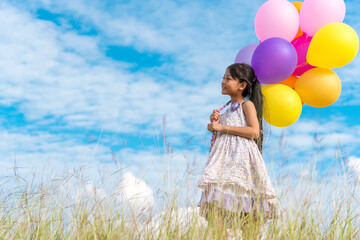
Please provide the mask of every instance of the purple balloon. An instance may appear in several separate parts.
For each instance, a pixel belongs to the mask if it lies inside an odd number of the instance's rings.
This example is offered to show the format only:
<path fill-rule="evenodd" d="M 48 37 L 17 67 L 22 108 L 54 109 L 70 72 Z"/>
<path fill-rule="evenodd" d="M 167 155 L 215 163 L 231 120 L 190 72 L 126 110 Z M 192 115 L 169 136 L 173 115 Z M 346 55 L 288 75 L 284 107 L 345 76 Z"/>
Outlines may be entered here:
<path fill-rule="evenodd" d="M 297 53 L 293 45 L 285 39 L 277 37 L 269 38 L 263 41 L 255 50 L 253 55 L 251 64 L 259 81 L 264 84 L 269 84 L 278 83 L 286 79 L 291 76 L 295 69 L 297 64 Z"/>
<path fill-rule="evenodd" d="M 235 63 L 245 63 L 249 65 L 251 65 L 251 62 L 253 54 L 258 45 L 259 44 L 251 44 L 242 48 L 238 53 L 235 59 Z"/>

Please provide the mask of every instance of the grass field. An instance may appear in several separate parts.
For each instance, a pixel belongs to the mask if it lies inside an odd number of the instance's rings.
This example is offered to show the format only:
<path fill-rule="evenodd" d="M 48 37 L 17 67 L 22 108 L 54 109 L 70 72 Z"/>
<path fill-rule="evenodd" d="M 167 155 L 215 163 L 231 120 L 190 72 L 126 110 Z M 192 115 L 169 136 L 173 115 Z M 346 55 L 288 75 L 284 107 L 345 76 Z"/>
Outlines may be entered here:
<path fill-rule="evenodd" d="M 211 224 L 199 215 L 199 210 L 196 204 L 198 199 L 190 192 L 188 201 L 181 199 L 183 195 L 176 193 L 182 187 L 177 185 L 175 180 L 171 183 L 165 182 L 162 197 L 164 203 L 156 213 L 150 200 L 153 196 L 148 195 L 126 195 L 116 182 L 122 170 L 120 169 L 103 177 L 103 188 L 95 187 L 88 184 L 85 170 L 80 169 L 64 172 L 62 176 L 48 178 L 28 175 L 23 178 L 14 167 L 13 175 L 2 178 L 1 187 L 0 210 L 0 239 L 241 239 L 273 239 L 360 239 L 360 213 L 359 209 L 360 195 L 357 179 L 348 168 L 344 167 L 341 174 L 328 175 L 319 178 L 311 165 L 306 171 L 292 168 L 292 172 L 282 173 L 273 184 L 277 188 L 279 198 L 286 211 L 282 218 L 271 221 L 264 221 L 259 214 L 257 222 L 250 218 L 245 228 L 235 224 L 233 238 L 229 237 L 229 230 L 222 223 L 222 218 L 214 215 Z M 172 183 L 174 191 L 166 191 Z"/>

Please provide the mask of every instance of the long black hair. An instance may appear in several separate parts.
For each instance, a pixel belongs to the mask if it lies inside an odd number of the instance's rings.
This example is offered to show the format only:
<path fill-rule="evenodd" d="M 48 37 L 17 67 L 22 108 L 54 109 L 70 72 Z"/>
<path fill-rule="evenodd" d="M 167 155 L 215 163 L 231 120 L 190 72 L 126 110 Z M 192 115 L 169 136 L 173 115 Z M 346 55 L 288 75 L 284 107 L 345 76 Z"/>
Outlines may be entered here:
<path fill-rule="evenodd" d="M 236 79 L 241 83 L 245 81 L 247 85 L 242 94 L 244 98 L 247 97 L 254 103 L 256 110 L 259 123 L 259 138 L 255 140 L 257 144 L 260 151 L 262 152 L 263 138 L 263 126 L 262 122 L 263 116 L 263 104 L 264 98 L 261 89 L 261 85 L 256 76 L 254 71 L 250 65 L 243 63 L 234 63 L 228 67 L 230 74 L 232 78 Z"/>

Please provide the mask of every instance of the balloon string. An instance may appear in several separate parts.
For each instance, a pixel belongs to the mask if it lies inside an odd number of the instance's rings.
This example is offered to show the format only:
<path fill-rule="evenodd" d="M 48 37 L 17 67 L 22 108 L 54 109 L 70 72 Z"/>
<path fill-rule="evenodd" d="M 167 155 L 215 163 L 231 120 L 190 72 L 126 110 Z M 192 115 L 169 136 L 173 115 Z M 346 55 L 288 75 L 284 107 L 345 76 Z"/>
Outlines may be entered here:
<path fill-rule="evenodd" d="M 306 62 L 305 62 L 301 64 L 296 66 L 296 68 L 301 67 L 303 67 L 310 64 Z"/>
<path fill-rule="evenodd" d="M 217 132 L 215 131 L 214 130 L 211 141 L 211 145 L 209 151 L 210 152 L 214 143 L 214 140 L 215 142 Z M 231 100 L 228 102 L 222 107 L 218 109 L 216 109 L 220 112 L 227 106 L 231 103 Z M 212 119 L 212 123 L 214 120 L 215 119 Z"/>

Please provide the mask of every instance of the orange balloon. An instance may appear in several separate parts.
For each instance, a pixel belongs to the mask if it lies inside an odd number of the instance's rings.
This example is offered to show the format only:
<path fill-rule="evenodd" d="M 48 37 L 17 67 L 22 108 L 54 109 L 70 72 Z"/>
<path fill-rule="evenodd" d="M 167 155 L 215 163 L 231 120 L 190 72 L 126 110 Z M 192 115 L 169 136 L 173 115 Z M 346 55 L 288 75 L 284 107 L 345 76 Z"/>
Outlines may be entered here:
<path fill-rule="evenodd" d="M 299 79 L 297 78 L 299 77 L 292 75 L 290 77 L 279 83 L 279 84 L 283 84 L 288 86 L 292 88 L 296 87 L 295 86 L 295 82 Z"/>
<path fill-rule="evenodd" d="M 329 69 L 321 68 L 315 68 L 309 70 L 302 75 L 298 80 L 295 85 L 295 90 L 299 95 L 302 102 L 313 107 L 326 107 L 334 103 L 339 97 L 341 93 L 341 81 L 338 76 L 335 72 Z"/>
<path fill-rule="evenodd" d="M 303 3 L 301 2 L 292 2 L 292 3 L 296 8 L 298 11 L 300 17 L 300 10 L 302 6 Z M 298 32 L 297 34 L 294 39 L 295 39 L 303 35 L 303 33 L 300 27 L 299 28 Z"/>

